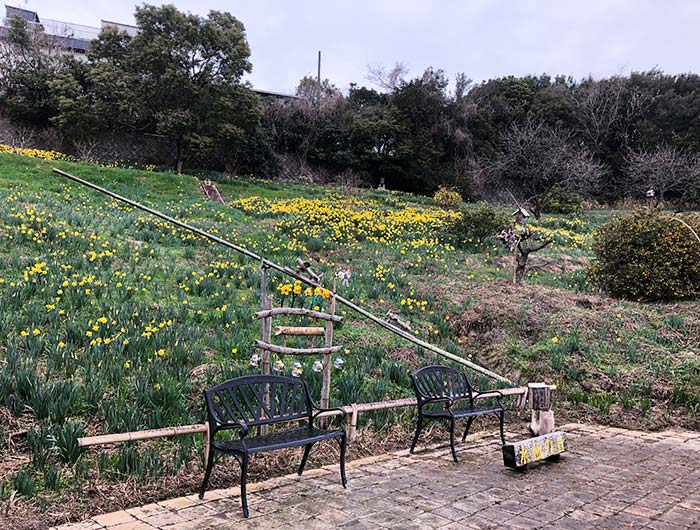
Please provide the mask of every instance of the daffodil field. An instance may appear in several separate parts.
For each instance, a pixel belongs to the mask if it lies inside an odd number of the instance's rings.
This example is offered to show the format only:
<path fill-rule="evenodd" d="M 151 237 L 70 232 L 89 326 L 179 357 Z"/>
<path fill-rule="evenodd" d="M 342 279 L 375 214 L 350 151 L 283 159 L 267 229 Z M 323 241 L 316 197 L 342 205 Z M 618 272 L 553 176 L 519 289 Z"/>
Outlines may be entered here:
<path fill-rule="evenodd" d="M 0 147 L 0 436 L 5 454 L 21 455 L 0 468 L 0 500 L 16 492 L 26 498 L 51 498 L 79 490 L 90 481 L 153 480 L 199 462 L 202 440 L 189 436 L 142 445 L 125 445 L 81 455 L 75 440 L 82 436 L 202 422 L 201 389 L 230 377 L 259 370 L 255 343 L 261 328 L 252 315 L 259 309 L 259 263 L 52 175 L 53 165 L 232 241 L 282 265 L 292 266 L 298 257 L 312 261 L 328 289 L 311 290 L 278 274 L 271 275 L 273 304 L 321 309 L 327 304 L 337 270 L 351 271 L 336 287 L 337 292 L 381 316 L 390 310 L 409 322 L 414 334 L 520 381 L 545 380 L 559 384 L 560 407 L 604 419 L 618 406 L 639 423 L 671 414 L 658 403 L 665 401 L 681 408 L 686 422 L 697 426 L 700 402 L 692 396 L 698 382 L 698 361 L 687 353 L 699 352 L 697 306 L 651 307 L 609 300 L 591 293 L 584 273 L 592 232 L 610 212 L 594 212 L 578 217 L 544 217 L 534 227 L 557 242 L 537 258 L 521 291 L 511 287 L 510 254 L 493 241 L 472 241 L 459 251 L 443 233 L 459 213 L 439 208 L 430 199 L 377 190 L 352 190 L 241 179 L 222 180 L 218 185 L 228 204 L 207 203 L 195 177 L 78 163 L 56 153 Z M 331 400 L 335 406 L 411 396 L 407 371 L 436 359 L 339 307 L 345 320 L 337 329 L 334 343 L 343 345 L 343 353 L 333 361 Z M 306 379 L 317 399 L 321 389 L 320 359 L 282 357 L 275 364 L 276 371 Z M 390 412 L 364 416 L 367 427 L 384 428 L 401 418 Z"/>

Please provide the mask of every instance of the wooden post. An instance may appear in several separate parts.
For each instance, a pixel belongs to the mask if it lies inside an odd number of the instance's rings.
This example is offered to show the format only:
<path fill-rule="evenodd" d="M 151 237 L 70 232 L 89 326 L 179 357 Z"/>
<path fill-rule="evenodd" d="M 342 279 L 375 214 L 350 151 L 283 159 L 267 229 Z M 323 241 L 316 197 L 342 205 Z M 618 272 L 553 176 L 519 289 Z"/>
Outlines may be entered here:
<path fill-rule="evenodd" d="M 206 430 L 204 434 L 204 464 L 206 469 L 210 455 L 210 429 L 208 421 L 206 424 Z"/>
<path fill-rule="evenodd" d="M 267 294 L 267 266 L 261 262 L 261 266 L 260 307 L 262 311 L 271 309 L 272 300 Z M 265 342 L 269 343 L 271 338 L 271 316 L 261 319 L 261 340 Z M 262 361 L 262 369 L 264 375 L 270 375 L 270 352 L 260 348 L 260 354 Z M 263 397 L 263 401 L 266 406 L 269 406 L 269 390 L 266 386 Z M 260 434 L 264 435 L 268 433 L 268 425 L 262 425 L 259 429 Z"/>
<path fill-rule="evenodd" d="M 357 404 L 353 403 L 351 406 L 349 425 L 347 435 L 349 442 L 353 442 L 356 437 L 356 432 L 359 412 L 358 409 Z"/>
<path fill-rule="evenodd" d="M 260 307 L 262 312 L 271 309 L 271 301 L 267 294 L 267 268 L 265 264 L 261 264 Z M 261 318 L 261 340 L 270 343 L 271 325 L 271 320 L 270 316 Z M 264 375 L 270 375 L 270 356 L 269 351 L 261 349 L 260 354 L 262 361 L 262 370 Z"/>
<path fill-rule="evenodd" d="M 327 353 L 324 357 L 323 372 L 323 381 L 321 395 L 320 406 L 323 408 L 328 408 L 330 403 L 329 397 L 330 395 L 331 369 L 332 360 L 331 353 Z M 327 320 L 325 327 L 325 348 L 332 348 L 334 324 L 332 320 Z M 334 315 L 335 313 L 335 280 L 334 282 L 334 292 L 330 299 L 329 308 L 329 314 Z"/>
<path fill-rule="evenodd" d="M 544 435 L 550 433 L 554 430 L 554 417 L 551 402 L 551 394 L 550 387 L 544 383 L 528 383 L 528 395 L 531 411 L 531 422 L 528 429 L 536 436 Z"/>

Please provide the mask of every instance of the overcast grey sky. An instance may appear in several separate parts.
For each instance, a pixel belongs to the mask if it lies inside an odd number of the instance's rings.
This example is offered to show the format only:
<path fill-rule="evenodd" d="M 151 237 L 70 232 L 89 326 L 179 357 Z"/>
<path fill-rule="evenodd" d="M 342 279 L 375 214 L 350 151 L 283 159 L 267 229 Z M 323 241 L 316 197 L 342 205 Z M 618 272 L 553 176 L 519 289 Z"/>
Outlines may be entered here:
<path fill-rule="evenodd" d="M 547 73 L 599 77 L 658 67 L 667 73 L 700 72 L 700 0 L 288 0 L 172 0 L 180 10 L 205 16 L 211 9 L 231 12 L 245 24 L 252 53 L 253 72 L 248 79 L 258 88 L 291 93 L 302 75 L 315 74 L 317 50 L 323 50 L 322 75 L 342 89 L 351 82 L 365 83 L 366 65 L 392 65 L 397 61 L 406 62 L 412 75 L 418 75 L 428 66 L 442 68 L 451 79 L 460 71 L 477 81 L 499 76 Z M 44 17 L 97 26 L 101 19 L 132 23 L 135 2 L 122 0 L 27 0 L 26 6 Z M 7 4 L 25 7 L 24 0 L 8 0 Z"/>

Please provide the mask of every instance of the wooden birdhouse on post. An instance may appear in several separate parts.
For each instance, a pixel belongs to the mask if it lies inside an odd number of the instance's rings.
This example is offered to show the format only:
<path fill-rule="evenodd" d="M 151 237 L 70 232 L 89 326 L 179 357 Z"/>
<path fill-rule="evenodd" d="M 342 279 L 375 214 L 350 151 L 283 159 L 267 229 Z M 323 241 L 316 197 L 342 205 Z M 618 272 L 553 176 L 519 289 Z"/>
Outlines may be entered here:
<path fill-rule="evenodd" d="M 649 210 L 653 210 L 656 206 L 655 192 L 653 189 L 649 189 L 646 193 L 647 202 Z"/>
<path fill-rule="evenodd" d="M 524 208 L 520 207 L 512 214 L 515 218 L 516 224 L 521 225 L 525 225 L 530 215 Z"/>

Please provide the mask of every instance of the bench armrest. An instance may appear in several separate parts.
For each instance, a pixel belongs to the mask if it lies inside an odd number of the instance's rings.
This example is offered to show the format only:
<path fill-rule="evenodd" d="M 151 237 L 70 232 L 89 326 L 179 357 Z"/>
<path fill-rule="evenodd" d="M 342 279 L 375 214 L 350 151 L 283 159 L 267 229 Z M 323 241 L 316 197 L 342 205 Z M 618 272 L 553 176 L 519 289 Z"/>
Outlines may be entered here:
<path fill-rule="evenodd" d="M 488 390 L 480 392 L 475 392 L 473 393 L 473 397 L 474 399 L 483 394 L 496 394 L 490 398 L 494 398 L 498 404 L 502 407 L 504 407 L 502 401 L 502 400 L 504 396 L 502 392 L 498 390 Z"/>
<path fill-rule="evenodd" d="M 439 403 L 446 403 L 449 410 L 454 403 L 460 399 L 460 398 L 438 397 L 440 398 L 427 398 L 422 400 L 419 406 L 420 411 L 424 405 L 427 405 Z"/>
<path fill-rule="evenodd" d="M 239 420 L 238 423 L 241 429 L 240 436 L 241 439 L 248 435 L 249 427 L 245 421 Z"/>
<path fill-rule="evenodd" d="M 345 410 L 339 407 L 323 408 L 318 407 L 314 405 L 314 409 L 315 411 L 312 415 L 312 419 L 316 419 L 319 415 L 325 412 L 338 411 L 342 414 L 339 414 L 341 420 L 346 419 L 347 414 Z M 331 416 L 334 417 L 336 416 Z"/>

